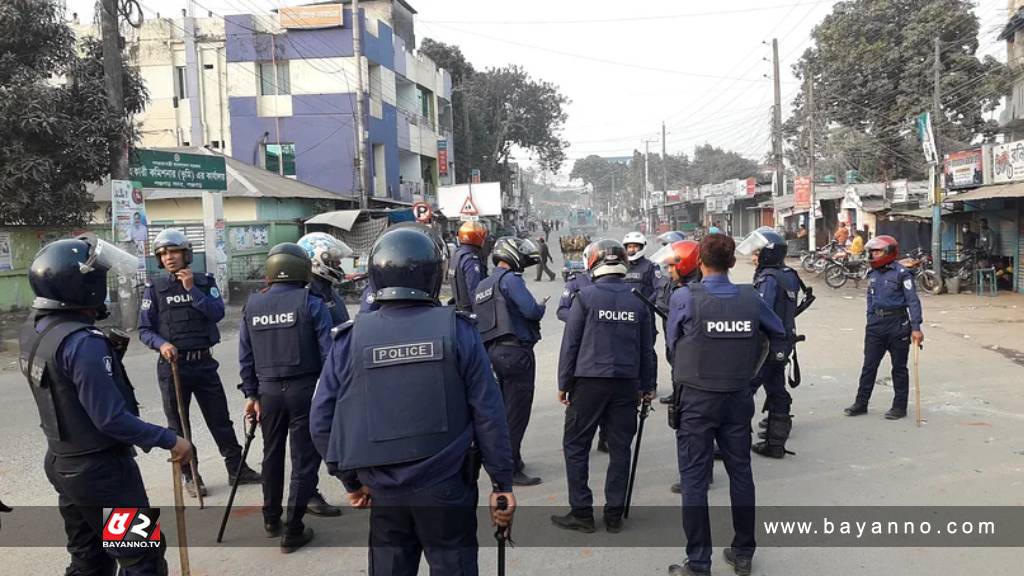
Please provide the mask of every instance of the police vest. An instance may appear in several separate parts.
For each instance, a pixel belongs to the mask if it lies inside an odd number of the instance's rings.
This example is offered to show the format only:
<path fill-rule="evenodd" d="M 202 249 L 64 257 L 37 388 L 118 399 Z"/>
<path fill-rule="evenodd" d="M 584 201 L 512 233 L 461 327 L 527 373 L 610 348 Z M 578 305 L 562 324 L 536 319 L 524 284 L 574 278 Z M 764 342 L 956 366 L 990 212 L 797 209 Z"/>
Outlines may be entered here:
<path fill-rule="evenodd" d="M 98 430 L 80 402 L 76 385 L 62 369 L 58 352 L 63 341 L 73 334 L 82 330 L 91 330 L 100 335 L 94 326 L 72 319 L 57 319 L 42 332 L 37 332 L 35 325 L 39 317 L 33 312 L 22 328 L 20 334 L 20 368 L 27 379 L 39 413 L 42 428 L 46 437 L 49 451 L 57 456 L 76 456 L 100 452 L 118 446 L 126 446 L 122 442 Z M 133 390 L 118 355 L 110 348 L 103 361 L 109 361 L 115 386 L 124 398 L 128 411 L 138 417 L 138 405 Z"/>
<path fill-rule="evenodd" d="M 325 281 L 315 278 L 310 282 L 308 287 L 311 293 L 319 296 L 322 300 L 331 317 L 332 327 L 339 325 L 349 320 L 348 312 L 343 299 L 339 297 L 332 285 Z"/>
<path fill-rule="evenodd" d="M 296 289 L 287 291 L 266 292 L 253 294 L 246 303 L 243 315 L 249 333 L 257 376 L 259 380 L 281 380 L 320 372 L 322 364 L 315 327 L 308 310 L 309 289 Z"/>
<path fill-rule="evenodd" d="M 473 306 L 473 295 L 466 284 L 466 280 L 464 272 L 465 260 L 476 260 L 479 267 L 480 265 L 480 275 L 483 276 L 484 270 L 481 262 L 476 252 L 471 248 L 465 247 L 461 247 L 457 253 L 455 265 L 455 295 L 454 293 L 456 307 L 460 310 L 471 310 Z"/>
<path fill-rule="evenodd" d="M 155 291 L 155 299 L 159 320 L 159 335 L 182 351 L 205 349 L 213 346 L 221 339 L 216 324 L 192 306 L 193 300 L 190 294 L 179 281 L 174 280 L 168 273 L 153 280 Z M 196 273 L 194 277 L 194 285 L 208 297 L 214 297 L 209 293 L 212 286 L 208 283 L 206 275 Z"/>
<path fill-rule="evenodd" d="M 513 326 L 508 302 L 500 288 L 502 279 L 509 273 L 509 269 L 498 267 L 493 274 L 481 281 L 476 290 L 473 306 L 473 312 L 477 317 L 477 326 L 485 344 L 506 336 L 515 336 L 516 333 Z"/>
<path fill-rule="evenodd" d="M 682 385 L 713 392 L 735 392 L 748 387 L 760 361 L 762 343 L 759 334 L 759 312 L 760 296 L 751 285 L 738 285 L 739 293 L 734 296 L 722 298 L 709 294 L 702 283 L 688 285 L 693 297 L 693 314 L 695 330 L 685 333 L 677 341 L 673 352 L 672 373 L 673 385 Z"/>
<path fill-rule="evenodd" d="M 640 378 L 640 369 L 644 356 L 641 346 L 642 330 L 650 321 L 649 313 L 641 301 L 630 292 L 630 286 L 620 282 L 597 282 L 580 290 L 577 295 L 578 303 L 583 307 L 586 317 L 583 334 L 576 362 L 575 376 L 583 378 L 610 378 L 636 380 Z"/>
<path fill-rule="evenodd" d="M 788 336 L 792 340 L 796 335 L 795 321 L 799 288 L 799 281 L 795 271 L 787 267 L 783 268 L 765 268 L 760 270 L 754 281 L 755 288 L 759 288 L 768 276 L 774 278 L 777 285 L 775 301 L 768 303 L 781 320 Z"/>
<path fill-rule="evenodd" d="M 647 259 L 643 257 L 635 262 L 631 262 L 627 273 L 624 278 L 625 281 L 629 283 L 645 283 L 650 272 L 650 267 L 654 265 Z"/>
<path fill-rule="evenodd" d="M 338 402 L 332 427 L 329 453 L 342 471 L 412 462 L 434 456 L 461 436 L 471 422 L 466 393 L 466 384 L 461 378 L 456 350 L 456 311 L 451 307 L 424 307 L 397 324 L 393 319 L 384 318 L 381 311 L 361 314 L 335 331 L 335 337 L 346 330 L 350 330 L 351 386 Z"/>

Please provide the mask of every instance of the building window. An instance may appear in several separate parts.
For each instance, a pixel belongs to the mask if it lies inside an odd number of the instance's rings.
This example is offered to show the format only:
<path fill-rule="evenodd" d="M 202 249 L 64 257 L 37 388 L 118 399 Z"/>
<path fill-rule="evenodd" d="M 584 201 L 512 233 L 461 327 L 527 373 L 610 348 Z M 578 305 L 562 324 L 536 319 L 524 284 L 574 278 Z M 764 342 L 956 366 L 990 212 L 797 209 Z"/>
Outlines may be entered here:
<path fill-rule="evenodd" d="M 184 66 L 176 66 L 174 73 L 174 90 L 176 97 L 180 100 L 189 98 L 188 91 L 186 67 Z"/>
<path fill-rule="evenodd" d="M 264 166 L 268 171 L 290 177 L 296 177 L 295 152 L 295 148 L 294 144 L 285 144 L 266 144 L 264 148 Z M 283 155 L 283 172 L 281 172 L 281 159 Z"/>
<path fill-rule="evenodd" d="M 290 94 L 290 83 L 288 62 L 277 62 L 275 71 L 275 64 L 268 62 L 258 63 L 259 70 L 260 92 L 262 96 L 285 95 Z"/>

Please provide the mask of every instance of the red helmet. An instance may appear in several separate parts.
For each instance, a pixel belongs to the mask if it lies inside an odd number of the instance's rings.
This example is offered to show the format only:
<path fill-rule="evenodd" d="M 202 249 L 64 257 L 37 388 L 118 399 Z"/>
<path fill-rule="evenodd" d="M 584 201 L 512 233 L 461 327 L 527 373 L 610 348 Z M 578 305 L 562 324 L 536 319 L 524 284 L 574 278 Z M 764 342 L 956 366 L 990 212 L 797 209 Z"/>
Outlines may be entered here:
<path fill-rule="evenodd" d="M 685 278 L 694 272 L 699 267 L 699 244 L 691 240 L 681 240 L 665 246 L 653 255 L 651 261 L 669 268 L 674 268 L 680 278 Z"/>
<path fill-rule="evenodd" d="M 458 231 L 458 239 L 460 244 L 481 247 L 484 245 L 488 233 L 486 228 L 480 223 L 476 221 L 467 221 L 462 224 Z"/>
<path fill-rule="evenodd" d="M 899 246 L 897 240 L 891 236 L 885 235 L 881 235 L 869 240 L 865 246 L 872 268 L 880 268 L 893 262 L 898 258 L 899 252 Z M 871 252 L 879 250 L 883 252 L 880 256 L 876 257 Z"/>

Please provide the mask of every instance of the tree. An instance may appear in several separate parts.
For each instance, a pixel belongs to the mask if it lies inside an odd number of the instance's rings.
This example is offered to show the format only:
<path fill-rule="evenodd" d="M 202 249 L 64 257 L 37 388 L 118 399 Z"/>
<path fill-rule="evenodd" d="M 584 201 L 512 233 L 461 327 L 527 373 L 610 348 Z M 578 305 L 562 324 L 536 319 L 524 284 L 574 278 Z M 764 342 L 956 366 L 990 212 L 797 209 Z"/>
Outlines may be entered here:
<path fill-rule="evenodd" d="M 27 0 L 5 0 L 0 6 L 0 137 L 4 144 L 0 149 L 0 223 L 8 225 L 51 226 L 70 227 L 88 223 L 96 207 L 85 187 L 85 182 L 98 182 L 109 173 L 109 154 L 121 135 L 129 132 L 128 116 L 143 110 L 148 94 L 135 70 L 125 71 L 125 111 L 115 111 L 110 108 L 106 96 L 100 44 L 94 41 L 84 42 L 80 54 L 76 51 L 74 35 L 63 21 L 63 10 L 51 1 Z M 67 78 L 63 83 L 54 83 L 52 78 Z"/>
<path fill-rule="evenodd" d="M 592 186 L 597 194 L 612 192 L 625 187 L 628 171 L 627 167 L 621 163 L 613 162 L 596 155 L 590 155 L 585 158 L 577 159 L 570 174 L 570 179 L 578 179 Z"/>
<path fill-rule="evenodd" d="M 733 179 L 740 179 L 755 176 L 758 170 L 757 162 L 746 158 L 735 152 L 723 150 L 707 143 L 695 149 L 693 159 L 689 165 L 689 181 L 690 185 L 714 184 Z"/>
<path fill-rule="evenodd" d="M 883 152 L 879 166 L 866 167 L 867 171 L 897 177 L 919 173 L 924 160 L 919 151 L 913 153 L 913 117 L 932 108 L 934 48 L 934 37 L 940 37 L 942 112 L 937 130 L 945 147 L 964 145 L 979 137 L 995 133 L 996 124 L 983 116 L 997 107 L 1011 80 L 1006 66 L 991 57 L 977 58 L 979 22 L 966 0 L 851 0 L 836 4 L 832 12 L 811 32 L 815 45 L 806 51 L 793 70 L 803 80 L 811 73 L 815 91 L 819 143 L 825 140 L 819 137 L 834 125 L 848 127 L 876 142 Z M 801 91 L 794 103 L 794 114 L 785 131 L 792 146 L 800 148 L 805 96 Z"/>
<path fill-rule="evenodd" d="M 452 98 L 453 132 L 454 145 L 456 157 L 455 168 L 456 181 L 463 182 L 468 181 L 470 166 L 465 160 L 465 154 L 468 136 L 464 124 L 465 113 L 464 108 L 464 88 L 466 81 L 476 73 L 473 66 L 464 56 L 460 48 L 456 46 L 426 38 L 420 43 L 419 53 L 429 57 L 438 67 L 448 71 L 452 78 L 453 86 Z"/>

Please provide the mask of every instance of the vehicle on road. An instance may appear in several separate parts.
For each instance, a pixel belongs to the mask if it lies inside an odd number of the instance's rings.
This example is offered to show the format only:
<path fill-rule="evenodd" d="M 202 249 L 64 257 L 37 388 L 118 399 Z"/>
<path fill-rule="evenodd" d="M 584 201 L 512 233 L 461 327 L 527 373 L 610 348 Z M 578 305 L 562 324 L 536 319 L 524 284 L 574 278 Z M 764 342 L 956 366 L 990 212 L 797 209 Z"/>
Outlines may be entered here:
<path fill-rule="evenodd" d="M 583 251 L 590 242 L 590 236 L 585 234 L 559 236 L 560 249 L 564 260 L 564 265 L 562 271 L 562 275 L 563 281 L 567 282 L 571 275 L 585 271 L 586 267 L 583 261 Z"/>
<path fill-rule="evenodd" d="M 843 249 L 828 259 L 823 271 L 826 284 L 833 289 L 838 289 L 845 285 L 848 279 L 852 279 L 859 285 L 860 281 L 866 278 L 870 268 L 867 258 L 861 257 L 854 257 Z"/>

